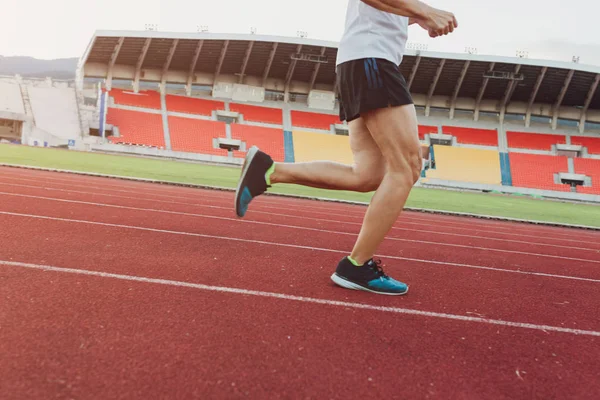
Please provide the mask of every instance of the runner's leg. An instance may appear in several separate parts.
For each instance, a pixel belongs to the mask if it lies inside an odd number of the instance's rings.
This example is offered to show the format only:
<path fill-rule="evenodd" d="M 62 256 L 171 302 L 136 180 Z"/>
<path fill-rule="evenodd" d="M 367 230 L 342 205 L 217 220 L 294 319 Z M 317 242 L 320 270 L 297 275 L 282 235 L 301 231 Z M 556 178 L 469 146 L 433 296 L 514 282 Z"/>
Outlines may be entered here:
<path fill-rule="evenodd" d="M 371 192 L 378 188 L 385 173 L 385 164 L 378 146 L 373 139 L 362 118 L 358 118 L 349 122 L 349 139 L 354 161 L 353 165 L 347 165 L 326 161 L 320 161 L 300 163 L 275 163 L 275 168 L 270 177 L 271 184 L 280 183 L 287 183 L 333 190 L 345 190 L 361 192 Z"/>
<path fill-rule="evenodd" d="M 372 258 L 378 247 L 397 219 L 414 184 L 419 179 L 421 168 L 421 150 L 417 133 L 417 121 L 415 107 L 411 104 L 402 106 L 378 109 L 363 114 L 363 119 L 380 151 L 385 162 L 386 172 L 366 212 L 360 233 L 351 255 L 352 260 L 361 265 Z"/>

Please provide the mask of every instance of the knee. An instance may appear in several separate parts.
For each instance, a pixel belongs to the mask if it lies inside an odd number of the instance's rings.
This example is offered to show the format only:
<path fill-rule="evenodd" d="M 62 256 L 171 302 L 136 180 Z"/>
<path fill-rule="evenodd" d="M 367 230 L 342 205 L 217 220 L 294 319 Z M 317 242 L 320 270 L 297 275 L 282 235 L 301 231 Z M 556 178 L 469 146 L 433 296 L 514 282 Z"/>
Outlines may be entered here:
<path fill-rule="evenodd" d="M 412 186 L 418 181 L 421 175 L 422 165 L 422 157 L 420 148 L 413 151 L 407 151 L 399 155 L 398 159 L 390 163 L 388 170 L 403 180 L 405 184 Z"/>
<path fill-rule="evenodd" d="M 415 156 L 410 158 L 409 161 L 410 169 L 412 180 L 412 184 L 414 185 L 419 179 L 421 175 L 422 169 L 422 157 L 420 153 L 419 153 Z"/>
<path fill-rule="evenodd" d="M 367 171 L 359 173 L 357 175 L 355 191 L 363 193 L 371 192 L 377 190 L 381 183 L 384 175 L 384 170 L 380 171 Z"/>

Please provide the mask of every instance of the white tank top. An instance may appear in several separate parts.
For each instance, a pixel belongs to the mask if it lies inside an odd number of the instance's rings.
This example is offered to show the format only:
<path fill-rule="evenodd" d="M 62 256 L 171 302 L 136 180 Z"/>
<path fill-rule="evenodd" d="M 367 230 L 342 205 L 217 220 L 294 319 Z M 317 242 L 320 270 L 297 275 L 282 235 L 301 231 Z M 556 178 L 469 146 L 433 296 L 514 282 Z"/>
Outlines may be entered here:
<path fill-rule="evenodd" d="M 394 14 L 381 11 L 366 4 L 360 0 L 348 0 L 348 5 L 345 24 L 345 30 L 339 45 L 337 56 L 336 66 L 344 62 L 364 58 L 382 58 L 400 66 L 405 52 L 408 29 L 408 18 Z"/>

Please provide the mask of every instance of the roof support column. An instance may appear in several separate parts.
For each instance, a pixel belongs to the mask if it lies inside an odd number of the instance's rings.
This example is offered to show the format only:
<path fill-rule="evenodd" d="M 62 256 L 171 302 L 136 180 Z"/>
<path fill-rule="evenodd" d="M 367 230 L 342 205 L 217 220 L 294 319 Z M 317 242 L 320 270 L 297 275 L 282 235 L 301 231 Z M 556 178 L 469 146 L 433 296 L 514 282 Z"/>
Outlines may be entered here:
<path fill-rule="evenodd" d="M 320 62 L 316 62 L 314 67 L 312 75 L 309 83 L 308 92 L 309 93 L 311 92 L 314 86 L 321 64 Z M 323 56 L 325 55 L 326 47 L 322 47 L 321 50 L 320 55 Z"/>
<path fill-rule="evenodd" d="M 223 45 L 218 62 L 216 68 L 213 81 L 213 86 L 217 83 L 218 77 L 219 77 L 226 53 L 229 45 L 229 40 L 226 40 Z"/>
<path fill-rule="evenodd" d="M 176 49 L 180 39 L 175 39 L 170 47 L 169 52 L 162 69 L 161 77 L 160 90 L 161 94 L 166 94 L 167 73 L 169 69 L 171 63 Z"/>
<path fill-rule="evenodd" d="M 585 102 L 583 107 L 581 111 L 579 126 L 579 133 L 583 133 L 585 129 L 585 123 L 587 116 L 587 112 L 594 96 L 596 92 L 598 85 L 600 81 L 600 74 L 596 74 L 594 81 L 587 94 Z"/>
<path fill-rule="evenodd" d="M 506 112 L 506 108 L 513 94 L 516 87 L 516 80 L 511 80 L 508 84 L 505 91 L 503 98 L 500 104 L 500 124 L 502 125 L 504 122 Z M 514 71 L 515 75 L 518 74 L 521 68 L 521 65 L 517 65 Z"/>
<path fill-rule="evenodd" d="M 246 50 L 238 82 L 240 84 L 242 84 L 244 79 L 245 73 L 246 68 L 251 54 L 254 43 L 254 41 L 250 41 Z"/>
<path fill-rule="evenodd" d="M 489 78 L 484 78 L 482 85 L 479 90 L 476 100 L 474 115 L 474 120 L 477 121 L 479 120 L 480 105 L 488 83 L 489 82 Z M 495 66 L 495 62 L 491 62 L 489 66 L 489 71 L 492 71 Z"/>
<path fill-rule="evenodd" d="M 470 60 L 467 60 L 463 66 L 461 72 L 459 79 L 456 85 L 452 96 L 451 103 L 449 118 L 453 120 L 454 116 L 456 105 L 456 101 L 461 88 L 465 78 L 467 72 L 470 65 Z"/>
<path fill-rule="evenodd" d="M 434 79 L 429 89 L 428 94 L 425 111 L 425 116 L 430 116 L 431 100 L 440 77 L 443 70 L 444 64 L 445 66 L 446 59 L 441 59 L 435 74 Z"/>
<path fill-rule="evenodd" d="M 263 73 L 263 77 L 262 86 L 266 88 L 266 84 L 268 77 L 272 64 L 278 45 L 278 43 L 273 43 L 272 49 L 271 49 L 269 57 Z"/>
<path fill-rule="evenodd" d="M 410 91 L 413 82 L 415 78 L 421 59 L 421 57 L 419 54 L 416 58 L 415 63 L 412 68 L 408 83 L 408 88 Z"/>
<path fill-rule="evenodd" d="M 532 109 L 535 99 L 540 88 L 543 80 L 547 71 L 547 67 L 543 67 L 539 74 L 535 85 L 530 97 L 526 113 L 525 123 L 526 127 L 530 127 Z"/>
<path fill-rule="evenodd" d="M 286 75 L 285 81 L 284 98 L 285 102 L 289 102 L 289 91 L 290 85 L 296 65 L 297 65 L 297 59 L 293 59 L 290 63 Z M 296 51 L 298 53 L 300 53 L 302 49 L 302 45 L 301 44 L 297 46 Z"/>
<path fill-rule="evenodd" d="M 136 64 L 135 76 L 133 84 L 133 89 L 135 93 L 139 93 L 139 84 L 141 72 L 141 68 L 151 43 L 151 38 L 146 38 L 145 42 Z"/>
<path fill-rule="evenodd" d="M 557 127 L 557 123 L 559 111 L 560 107 L 568 89 L 571 81 L 574 74 L 574 70 L 570 70 L 563 84 L 561 91 L 557 100 L 553 108 L 552 127 L 554 131 Z"/>
<path fill-rule="evenodd" d="M 106 90 L 109 91 L 111 90 L 112 86 L 113 69 L 124 41 L 124 37 L 120 37 L 112 52 L 108 67 L 106 82 Z"/>
<path fill-rule="evenodd" d="M 85 73 L 85 65 L 87 62 L 90 53 L 94 46 L 96 42 L 96 33 L 93 37 L 89 42 L 82 56 L 78 61 L 76 72 L 76 89 L 79 94 L 77 95 L 80 97 L 80 101 L 83 102 L 83 88 Z"/>
<path fill-rule="evenodd" d="M 201 51 L 203 46 L 204 40 L 199 40 L 195 50 L 189 70 L 186 85 L 186 95 L 191 96 L 192 85 L 194 80 L 194 74 L 197 62 Z"/>

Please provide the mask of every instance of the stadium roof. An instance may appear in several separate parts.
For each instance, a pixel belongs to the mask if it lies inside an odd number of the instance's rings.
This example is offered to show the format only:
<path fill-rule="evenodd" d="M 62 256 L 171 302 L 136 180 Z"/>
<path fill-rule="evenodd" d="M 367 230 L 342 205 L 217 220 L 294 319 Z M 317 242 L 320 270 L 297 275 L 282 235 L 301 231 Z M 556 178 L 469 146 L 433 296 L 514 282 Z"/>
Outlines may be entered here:
<path fill-rule="evenodd" d="M 150 31 L 97 31 L 81 59 L 82 77 L 140 80 L 175 83 L 211 84 L 219 80 L 259 85 L 271 90 L 305 94 L 312 89 L 334 90 L 337 43 L 303 38 L 265 36 L 249 34 L 177 33 Z M 512 57 L 501 57 L 471 54 L 440 53 L 409 49 L 400 68 L 411 86 L 411 93 L 426 95 L 428 103 L 432 97 L 443 96 L 454 102 L 459 98 L 475 99 L 475 105 L 492 99 L 504 110 L 512 102 L 525 103 L 529 110 L 534 103 L 551 105 L 556 111 L 561 107 L 578 107 L 583 117 L 588 110 L 600 110 L 600 90 L 596 90 L 600 79 L 600 67 L 563 62 Z"/>

